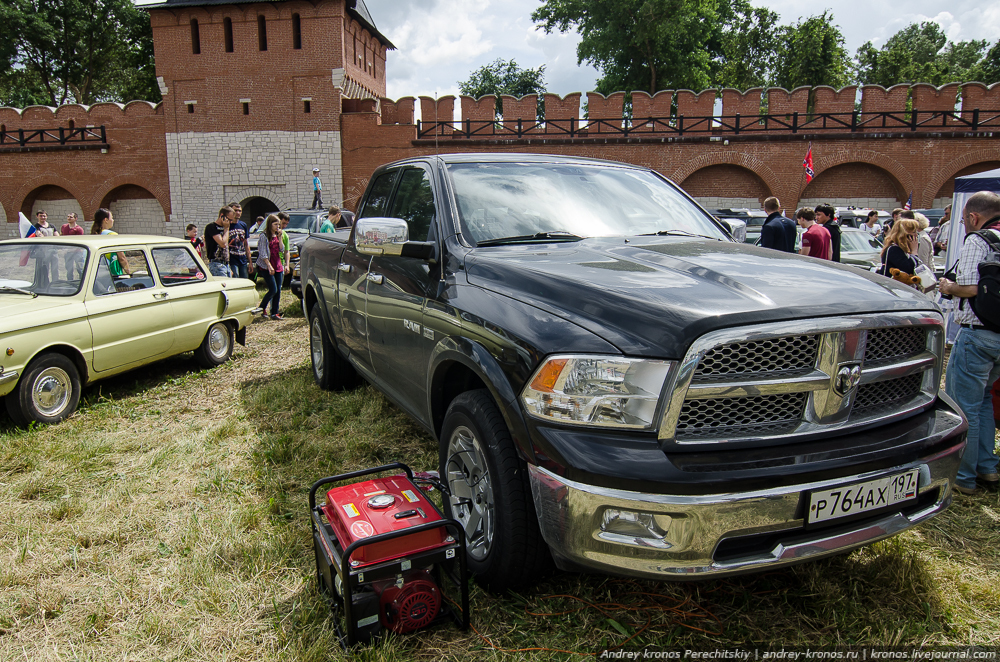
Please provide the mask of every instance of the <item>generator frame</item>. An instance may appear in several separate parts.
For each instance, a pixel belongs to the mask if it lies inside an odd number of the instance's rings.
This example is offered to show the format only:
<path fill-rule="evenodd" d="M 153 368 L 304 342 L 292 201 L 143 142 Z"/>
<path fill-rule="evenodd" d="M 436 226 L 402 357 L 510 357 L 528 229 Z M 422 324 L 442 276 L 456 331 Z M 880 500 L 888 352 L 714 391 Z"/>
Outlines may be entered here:
<path fill-rule="evenodd" d="M 322 486 L 394 470 L 403 470 L 408 480 L 419 489 L 410 467 L 400 462 L 394 462 L 382 466 L 321 478 L 312 485 L 309 494 L 309 504 L 317 567 L 317 580 L 320 592 L 326 594 L 329 603 L 334 612 L 342 611 L 344 619 L 343 628 L 339 622 L 335 625 L 340 643 L 345 650 L 361 642 L 353 612 L 353 597 L 356 590 L 382 580 L 391 579 L 411 570 L 433 566 L 432 575 L 443 593 L 445 576 L 460 589 L 460 615 L 447 600 L 442 600 L 441 611 L 428 627 L 450 619 L 463 630 L 469 630 L 469 602 L 465 531 L 456 520 L 446 518 L 431 500 L 426 502 L 443 519 L 409 528 L 375 535 L 358 540 L 343 548 L 331 524 L 324 520 L 323 504 L 316 505 L 316 493 Z M 352 553 L 359 548 L 425 531 L 443 528 L 452 536 L 453 542 L 437 548 L 398 558 L 352 567 L 350 561 Z M 332 567 L 341 581 L 342 595 L 337 591 L 330 573 Z M 457 563 L 458 568 L 457 577 L 454 568 Z"/>

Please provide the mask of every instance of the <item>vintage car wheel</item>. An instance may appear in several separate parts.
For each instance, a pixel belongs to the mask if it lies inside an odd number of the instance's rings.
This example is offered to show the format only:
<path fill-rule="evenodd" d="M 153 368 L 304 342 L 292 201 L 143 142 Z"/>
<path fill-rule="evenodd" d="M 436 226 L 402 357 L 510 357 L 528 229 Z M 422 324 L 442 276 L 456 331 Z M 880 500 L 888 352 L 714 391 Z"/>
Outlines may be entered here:
<path fill-rule="evenodd" d="M 310 351 L 314 378 L 318 386 L 325 390 L 341 390 L 356 386 L 360 382 L 360 377 L 350 363 L 340 355 L 334 346 L 324 326 L 320 316 L 321 306 L 315 304 L 310 315 Z"/>
<path fill-rule="evenodd" d="M 469 567 L 481 585 L 494 592 L 526 585 L 549 565 L 548 550 L 540 534 L 527 479 L 526 465 L 518 456 L 505 423 L 487 390 L 478 390 L 462 393 L 451 402 L 443 423 L 439 455 L 440 474 L 451 494 L 444 500 L 445 512 L 459 522 L 465 531 Z"/>
<path fill-rule="evenodd" d="M 209 329 L 201 345 L 195 352 L 195 356 L 200 365 L 206 368 L 213 368 L 226 362 L 232 354 L 234 342 L 234 334 L 231 326 L 225 322 L 216 322 Z"/>
<path fill-rule="evenodd" d="M 6 401 L 8 412 L 15 423 L 26 425 L 32 422 L 50 424 L 62 421 L 77 409 L 81 393 L 81 380 L 75 364 L 63 354 L 48 353 L 40 356 L 33 361 L 13 392 L 7 396 Z"/>

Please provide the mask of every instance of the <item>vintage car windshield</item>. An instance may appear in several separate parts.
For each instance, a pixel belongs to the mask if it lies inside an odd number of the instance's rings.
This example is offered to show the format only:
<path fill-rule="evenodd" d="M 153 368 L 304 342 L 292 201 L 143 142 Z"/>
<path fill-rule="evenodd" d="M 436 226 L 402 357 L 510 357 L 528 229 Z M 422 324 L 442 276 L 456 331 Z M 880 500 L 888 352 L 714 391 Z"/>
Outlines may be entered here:
<path fill-rule="evenodd" d="M 463 234 L 477 244 L 486 242 L 500 243 L 504 240 L 572 241 L 590 237 L 629 236 L 658 233 L 703 236 L 723 240 L 728 237 L 705 214 L 679 191 L 650 172 L 604 165 L 578 165 L 539 163 L 463 163 L 448 165 L 459 210 Z"/>
<path fill-rule="evenodd" d="M 87 248 L 77 245 L 45 243 L 30 240 L 22 242 L 0 244 L 0 294 L 17 294 L 51 296 L 72 296 L 80 291 L 86 271 L 89 252 Z"/>

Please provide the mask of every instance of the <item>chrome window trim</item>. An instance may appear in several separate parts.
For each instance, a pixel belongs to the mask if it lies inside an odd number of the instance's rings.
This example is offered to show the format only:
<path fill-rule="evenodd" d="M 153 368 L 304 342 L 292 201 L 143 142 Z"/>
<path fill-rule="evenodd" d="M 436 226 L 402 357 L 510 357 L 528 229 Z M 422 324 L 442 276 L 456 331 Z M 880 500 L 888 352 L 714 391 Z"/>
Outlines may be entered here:
<path fill-rule="evenodd" d="M 908 415 L 934 401 L 943 367 L 944 320 L 940 313 L 929 311 L 909 311 L 806 319 L 730 328 L 708 333 L 695 341 L 668 380 L 666 392 L 667 403 L 659 428 L 658 437 L 661 443 L 673 445 L 706 445 L 737 441 L 764 440 L 853 428 L 879 421 L 889 421 Z M 809 395 L 803 418 L 795 429 L 778 435 L 740 436 L 729 439 L 716 438 L 676 439 L 676 429 L 685 401 L 689 399 L 749 397 L 808 391 Z M 724 381 L 717 378 L 695 382 L 694 377 L 699 364 L 707 352 L 721 345 L 798 335 L 821 335 L 817 360 L 812 371 L 799 375 L 783 377 L 765 373 L 758 378 L 742 373 Z M 900 409 L 878 415 L 850 418 L 854 399 L 860 385 L 900 378 L 920 372 L 925 374 L 920 393 Z M 916 326 L 928 328 L 925 351 L 916 356 L 867 368 L 863 365 L 869 329 Z M 842 367 L 861 364 L 861 381 L 842 395 L 834 389 L 838 370 Z"/>

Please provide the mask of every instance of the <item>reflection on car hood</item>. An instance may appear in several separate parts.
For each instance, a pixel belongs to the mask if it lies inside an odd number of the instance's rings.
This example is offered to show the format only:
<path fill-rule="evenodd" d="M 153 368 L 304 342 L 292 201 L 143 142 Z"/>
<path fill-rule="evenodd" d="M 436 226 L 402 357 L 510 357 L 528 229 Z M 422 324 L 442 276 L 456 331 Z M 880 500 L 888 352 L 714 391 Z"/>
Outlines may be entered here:
<path fill-rule="evenodd" d="M 680 359 L 692 339 L 712 330 L 739 325 L 795 319 L 894 310 L 937 309 L 934 304 L 911 288 L 852 267 L 734 243 L 671 238 L 635 237 L 626 242 L 621 238 L 595 238 L 575 243 L 475 249 L 466 260 L 469 283 L 532 303 L 585 327 L 628 354 Z"/>
<path fill-rule="evenodd" d="M 35 326 L 41 326 L 51 323 L 63 321 L 87 315 L 83 305 L 76 297 L 39 296 L 35 298 L 25 295 L 0 293 L 0 334 Z"/>

